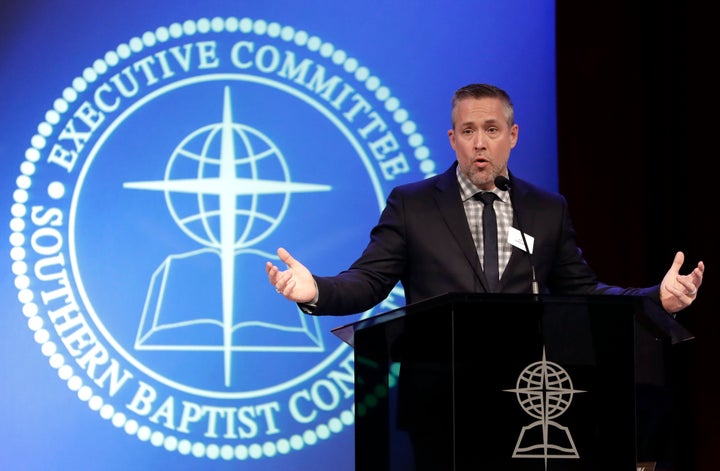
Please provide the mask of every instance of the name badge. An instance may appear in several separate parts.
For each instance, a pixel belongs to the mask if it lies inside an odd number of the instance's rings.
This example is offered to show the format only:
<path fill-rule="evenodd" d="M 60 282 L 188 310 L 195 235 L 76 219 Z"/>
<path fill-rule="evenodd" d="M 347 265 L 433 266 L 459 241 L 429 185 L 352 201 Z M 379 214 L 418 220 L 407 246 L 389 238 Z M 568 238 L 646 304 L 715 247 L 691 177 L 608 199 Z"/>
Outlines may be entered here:
<path fill-rule="evenodd" d="M 522 236 L 519 230 L 513 227 L 510 227 L 508 237 L 508 242 L 515 247 L 516 247 L 523 251 L 526 251 L 525 244 L 523 240 Z M 534 238 L 526 233 L 525 238 L 527 245 L 529 249 L 529 253 L 532 254 L 533 250 Z"/>

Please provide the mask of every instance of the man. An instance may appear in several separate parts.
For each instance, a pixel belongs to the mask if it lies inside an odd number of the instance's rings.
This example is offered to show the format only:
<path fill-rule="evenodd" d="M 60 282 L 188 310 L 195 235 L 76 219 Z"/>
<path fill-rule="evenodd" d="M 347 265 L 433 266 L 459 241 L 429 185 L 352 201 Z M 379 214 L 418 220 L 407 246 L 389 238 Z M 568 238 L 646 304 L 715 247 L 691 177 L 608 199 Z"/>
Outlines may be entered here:
<path fill-rule="evenodd" d="M 277 253 L 287 268 L 282 270 L 269 261 L 266 266 L 269 281 L 281 295 L 297 303 L 305 313 L 317 315 L 342 315 L 362 312 L 382 302 L 398 282 L 402 283 L 408 305 L 449 292 L 472 292 L 531 293 L 568 295 L 609 294 L 643 296 L 659 309 L 674 314 L 693 303 L 703 279 L 704 264 L 701 260 L 687 276 L 679 274 L 685 255 L 679 251 L 659 285 L 643 288 L 625 288 L 602 284 L 585 261 L 577 244 L 565 197 L 546 191 L 514 176 L 508 169 L 509 154 L 518 142 L 519 126 L 515 123 L 513 103 L 504 90 L 489 84 L 471 84 L 457 90 L 452 100 L 452 128 L 447 133 L 457 161 L 444 173 L 421 181 L 400 186 L 392 190 L 377 224 L 371 231 L 369 243 L 361 255 L 349 268 L 334 276 L 315 276 L 285 249 L 279 248 Z M 436 367 L 420 362 L 403 362 L 402 381 L 409 385 L 420 376 L 425 387 L 409 389 L 417 396 L 404 396 L 405 412 L 399 413 L 398 426 L 408 431 L 413 446 L 416 469 L 436 470 L 445 468 L 448 443 L 438 444 L 438 432 L 424 423 L 435 424 L 444 416 L 428 421 L 427 416 L 434 408 L 422 406 L 446 399 L 445 389 L 429 387 Z M 496 216 L 485 230 L 482 214 L 486 204 L 494 209 Z M 491 245 L 495 229 L 497 249 L 487 251 L 490 258 L 485 262 L 486 245 Z"/>
<path fill-rule="evenodd" d="M 456 162 L 444 173 L 421 181 L 400 186 L 392 190 L 378 222 L 371 232 L 371 240 L 359 258 L 346 270 L 335 276 L 316 276 L 282 247 L 276 252 L 288 269 L 282 270 L 269 261 L 265 264 L 269 281 L 280 294 L 300 305 L 304 312 L 317 315 L 342 315 L 362 312 L 383 301 L 399 280 L 402 284 L 408 304 L 450 292 L 475 292 L 532 293 L 534 277 L 539 293 L 573 295 L 602 294 L 641 295 L 656 303 L 669 313 L 676 313 L 693 303 L 703 279 L 704 264 L 701 260 L 688 275 L 681 275 L 679 271 L 684 263 L 684 254 L 679 251 L 659 285 L 645 288 L 625 288 L 602 284 L 585 261 L 577 244 L 565 197 L 544 190 L 514 176 L 508 169 L 509 156 L 518 141 L 519 127 L 514 121 L 514 109 L 511 99 L 504 90 L 489 84 L 471 84 L 456 90 L 452 102 L 452 128 L 448 132 L 449 141 L 456 154 Z M 493 205 L 497 218 L 499 280 L 493 289 L 483 267 L 484 247 L 481 219 L 484 204 L 474 195 L 492 191 L 497 197 Z M 506 177 L 510 192 L 496 188 L 496 177 Z M 519 231 L 518 219 L 522 224 L 523 235 Z"/>

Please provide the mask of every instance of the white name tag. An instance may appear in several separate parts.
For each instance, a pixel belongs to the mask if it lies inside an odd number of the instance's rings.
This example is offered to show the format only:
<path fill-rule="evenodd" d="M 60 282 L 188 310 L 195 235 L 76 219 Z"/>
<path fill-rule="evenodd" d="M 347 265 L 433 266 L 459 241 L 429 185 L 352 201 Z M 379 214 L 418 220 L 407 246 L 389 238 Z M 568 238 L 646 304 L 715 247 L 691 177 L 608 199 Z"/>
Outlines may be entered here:
<path fill-rule="evenodd" d="M 508 237 L 508 242 L 515 247 L 516 247 L 523 251 L 526 251 L 524 242 L 521 234 L 519 230 L 513 227 L 510 227 Z M 525 235 L 525 240 L 527 241 L 527 245 L 529 249 L 529 253 L 532 254 L 533 250 L 534 238 L 526 233 Z"/>

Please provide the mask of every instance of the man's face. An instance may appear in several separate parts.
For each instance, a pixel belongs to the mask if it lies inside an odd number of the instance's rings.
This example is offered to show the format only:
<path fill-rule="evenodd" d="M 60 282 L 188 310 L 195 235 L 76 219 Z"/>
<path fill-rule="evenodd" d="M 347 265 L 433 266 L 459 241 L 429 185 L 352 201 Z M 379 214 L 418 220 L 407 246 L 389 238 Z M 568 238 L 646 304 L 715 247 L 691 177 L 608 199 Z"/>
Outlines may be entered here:
<path fill-rule="evenodd" d="M 506 120 L 502 101 L 495 98 L 467 98 L 457 102 L 454 117 L 454 128 L 448 131 L 450 143 L 456 154 L 460 170 L 480 189 L 487 190 L 494 188 L 494 178 L 499 175 L 505 175 L 507 164 L 511 150 L 516 145 L 519 129 L 517 124 L 509 126 Z"/>

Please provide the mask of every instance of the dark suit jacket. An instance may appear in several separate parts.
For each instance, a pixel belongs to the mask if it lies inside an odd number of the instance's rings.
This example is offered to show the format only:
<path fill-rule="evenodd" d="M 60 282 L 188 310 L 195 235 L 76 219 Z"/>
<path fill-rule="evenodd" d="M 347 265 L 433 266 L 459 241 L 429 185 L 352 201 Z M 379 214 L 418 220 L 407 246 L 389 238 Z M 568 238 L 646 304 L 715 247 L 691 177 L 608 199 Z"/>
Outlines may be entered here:
<path fill-rule="evenodd" d="M 463 208 L 454 162 L 445 173 L 421 181 L 399 186 L 392 190 L 377 224 L 371 231 L 369 243 L 359 258 L 346 270 L 335 276 L 315 276 L 319 291 L 319 301 L 312 313 L 338 315 L 357 313 L 370 309 L 386 298 L 399 280 L 403 286 L 407 305 L 449 292 L 486 292 L 486 282 Z M 659 286 L 647 288 L 621 288 L 600 283 L 576 244 L 575 231 L 571 223 L 567 202 L 563 196 L 542 189 L 510 174 L 514 221 L 513 226 L 518 228 L 518 217 L 525 233 L 535 238 L 532 257 L 515 246 L 499 284 L 499 291 L 503 293 L 531 293 L 531 257 L 535 268 L 541 294 L 585 295 L 590 294 L 621 294 L 646 296 L 659 304 Z"/>

